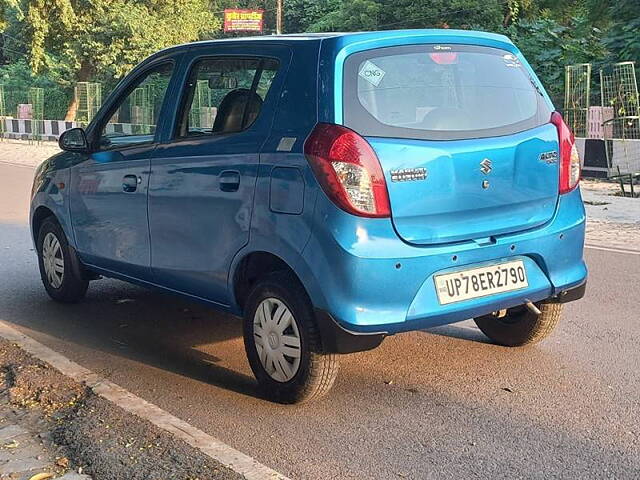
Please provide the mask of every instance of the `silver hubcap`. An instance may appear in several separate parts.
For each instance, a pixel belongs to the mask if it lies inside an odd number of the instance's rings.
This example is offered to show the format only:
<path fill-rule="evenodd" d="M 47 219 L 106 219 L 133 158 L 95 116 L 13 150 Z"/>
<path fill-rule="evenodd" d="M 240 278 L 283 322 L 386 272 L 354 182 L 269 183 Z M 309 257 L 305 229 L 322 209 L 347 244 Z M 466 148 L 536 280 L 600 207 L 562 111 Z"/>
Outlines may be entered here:
<path fill-rule="evenodd" d="M 62 284 L 64 276 L 64 259 L 60 243 L 58 239 L 53 233 L 49 232 L 44 239 L 42 250 L 43 263 L 46 275 L 50 285 L 54 288 L 59 288 Z"/>
<path fill-rule="evenodd" d="M 275 380 L 279 382 L 286 382 L 294 377 L 300 367 L 301 349 L 299 329 L 295 319 L 286 305 L 276 298 L 267 298 L 260 303 L 254 316 L 254 341 L 260 361 L 266 372 Z"/>

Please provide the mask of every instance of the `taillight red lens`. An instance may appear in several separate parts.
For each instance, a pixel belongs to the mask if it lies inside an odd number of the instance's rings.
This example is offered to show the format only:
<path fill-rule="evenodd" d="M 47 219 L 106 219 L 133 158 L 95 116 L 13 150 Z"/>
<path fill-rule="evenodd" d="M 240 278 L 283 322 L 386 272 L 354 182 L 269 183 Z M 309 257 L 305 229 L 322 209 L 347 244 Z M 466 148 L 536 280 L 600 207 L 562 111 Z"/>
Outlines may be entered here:
<path fill-rule="evenodd" d="M 314 129 L 304 144 L 304 152 L 322 188 L 334 203 L 344 210 L 355 215 L 367 217 L 390 217 L 390 207 L 385 178 L 377 156 L 367 141 L 355 132 L 343 126 L 319 123 Z"/>
<path fill-rule="evenodd" d="M 560 113 L 554 111 L 551 116 L 551 121 L 556 127 L 558 131 L 560 163 L 559 186 L 560 194 L 567 193 L 575 189 L 579 182 L 580 176 L 580 158 L 575 143 L 574 135 L 564 121 Z"/>

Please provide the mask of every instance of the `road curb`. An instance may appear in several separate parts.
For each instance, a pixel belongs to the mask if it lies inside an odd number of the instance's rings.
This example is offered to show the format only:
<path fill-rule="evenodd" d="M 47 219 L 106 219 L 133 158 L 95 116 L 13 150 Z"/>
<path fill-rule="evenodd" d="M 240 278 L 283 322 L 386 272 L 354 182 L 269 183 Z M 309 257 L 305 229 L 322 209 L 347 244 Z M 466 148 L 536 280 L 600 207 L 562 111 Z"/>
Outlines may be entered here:
<path fill-rule="evenodd" d="M 263 465 L 251 457 L 227 445 L 215 438 L 108 380 L 83 367 L 19 331 L 0 319 L 0 336 L 16 344 L 21 348 L 40 360 L 47 363 L 63 374 L 88 387 L 96 394 L 120 407 L 124 410 L 150 422 L 157 427 L 169 432 L 206 455 L 249 480 L 291 480 L 283 475 Z"/>

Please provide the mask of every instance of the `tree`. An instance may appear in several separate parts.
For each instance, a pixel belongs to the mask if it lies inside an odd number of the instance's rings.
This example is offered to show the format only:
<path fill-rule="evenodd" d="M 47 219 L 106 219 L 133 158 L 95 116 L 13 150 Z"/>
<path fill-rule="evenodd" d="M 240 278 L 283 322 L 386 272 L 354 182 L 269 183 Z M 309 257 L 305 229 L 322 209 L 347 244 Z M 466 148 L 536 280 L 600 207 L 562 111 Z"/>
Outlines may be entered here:
<path fill-rule="evenodd" d="M 142 59 L 161 48 L 198 39 L 204 34 L 220 30 L 220 21 L 211 14 L 209 0 L 4 0 L 5 21 L 21 24 L 29 54 L 29 63 L 35 74 L 65 65 L 73 83 L 90 80 L 98 73 L 120 78 Z M 75 98 L 69 106 L 66 116 L 67 121 L 74 119 L 77 107 Z"/>
<path fill-rule="evenodd" d="M 614 62 L 625 61 L 637 61 L 637 68 L 640 68 L 640 34 L 640 0 L 612 0 L 596 2 L 592 0 L 593 4 L 591 12 L 593 17 L 598 17 L 607 19 L 606 33 L 604 37 L 604 42 L 611 54 L 609 60 Z"/>
<path fill-rule="evenodd" d="M 326 2 L 327 9 L 324 14 L 308 27 L 310 31 L 322 32 L 327 31 L 360 31 L 377 30 L 379 23 L 379 17 L 381 12 L 382 6 L 379 1 L 373 0 L 344 0 L 342 1 L 332 1 Z"/>
<path fill-rule="evenodd" d="M 449 27 L 454 28 L 468 28 L 475 27 L 487 30 L 495 30 L 503 23 L 504 0 L 326 0 L 287 0 L 287 24 L 290 31 L 354 31 L 388 29 Z"/>
<path fill-rule="evenodd" d="M 335 1 L 329 0 L 285 0 L 286 4 L 284 11 L 284 26 L 286 33 L 299 33 L 308 32 L 311 26 L 320 20 L 326 14 L 336 8 Z"/>
<path fill-rule="evenodd" d="M 562 106 L 562 101 L 564 81 L 564 67 L 571 64 L 595 62 L 601 61 L 606 56 L 606 50 L 602 43 L 601 31 L 595 27 L 583 16 L 577 16 L 568 20 L 567 24 L 563 25 L 553 18 L 520 19 L 505 29 L 504 33 L 508 35 L 520 49 L 531 64 L 540 79 L 557 107 Z"/>
<path fill-rule="evenodd" d="M 504 0 L 383 0 L 385 6 L 384 10 L 385 14 L 382 19 L 383 27 L 392 29 L 405 28 L 459 28 L 466 29 L 473 28 L 484 30 L 495 31 L 502 23 L 504 4 Z"/>

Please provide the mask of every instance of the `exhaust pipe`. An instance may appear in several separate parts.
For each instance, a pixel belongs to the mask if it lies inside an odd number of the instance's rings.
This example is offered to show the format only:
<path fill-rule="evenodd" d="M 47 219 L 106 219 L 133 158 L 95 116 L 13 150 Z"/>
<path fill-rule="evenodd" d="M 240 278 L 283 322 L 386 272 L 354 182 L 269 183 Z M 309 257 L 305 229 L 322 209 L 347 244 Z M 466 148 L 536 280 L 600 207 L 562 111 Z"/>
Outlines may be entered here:
<path fill-rule="evenodd" d="M 525 304 L 525 305 L 529 310 L 531 312 L 537 316 L 540 316 L 542 313 L 534 303 L 529 300 L 527 300 Z"/>

